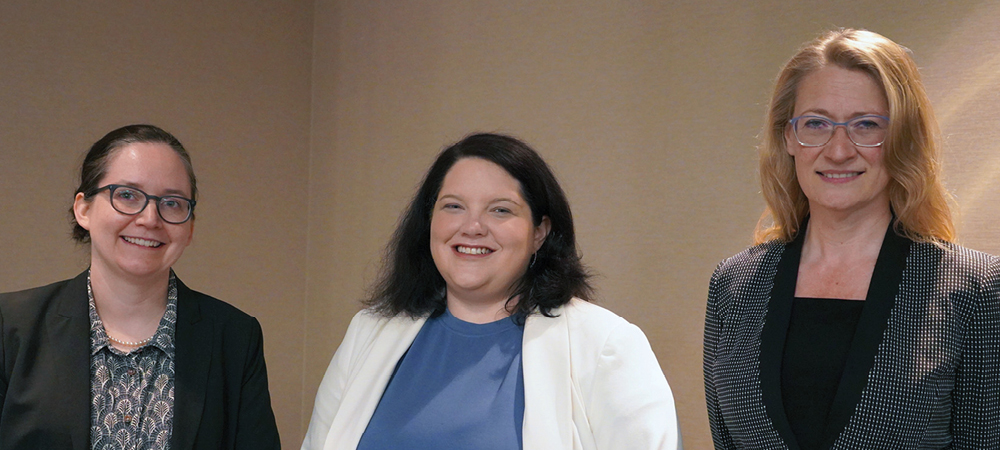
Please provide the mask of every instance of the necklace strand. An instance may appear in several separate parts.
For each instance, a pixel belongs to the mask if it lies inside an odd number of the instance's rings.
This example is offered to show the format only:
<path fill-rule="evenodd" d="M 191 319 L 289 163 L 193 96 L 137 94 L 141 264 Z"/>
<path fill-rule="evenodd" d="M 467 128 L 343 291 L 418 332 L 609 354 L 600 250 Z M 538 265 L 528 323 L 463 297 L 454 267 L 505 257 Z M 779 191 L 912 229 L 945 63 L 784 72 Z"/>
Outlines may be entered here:
<path fill-rule="evenodd" d="M 132 347 L 139 347 L 144 345 L 150 342 L 155 336 L 155 334 L 143 340 L 135 342 L 125 341 L 119 340 L 106 333 L 108 339 L 116 343 L 127 346 Z"/>

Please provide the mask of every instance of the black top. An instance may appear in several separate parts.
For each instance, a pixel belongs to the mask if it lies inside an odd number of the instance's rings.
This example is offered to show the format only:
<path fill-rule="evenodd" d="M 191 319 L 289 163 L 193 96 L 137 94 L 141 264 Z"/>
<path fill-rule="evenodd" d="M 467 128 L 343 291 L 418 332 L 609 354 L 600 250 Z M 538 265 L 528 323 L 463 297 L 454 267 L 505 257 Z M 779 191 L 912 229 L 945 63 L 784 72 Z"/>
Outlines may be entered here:
<path fill-rule="evenodd" d="M 852 300 L 795 297 L 793 303 L 781 367 L 781 390 L 783 404 L 788 421 L 801 449 L 821 449 L 824 441 L 837 437 L 824 435 L 827 419 L 839 385 L 853 336 L 865 302 Z"/>

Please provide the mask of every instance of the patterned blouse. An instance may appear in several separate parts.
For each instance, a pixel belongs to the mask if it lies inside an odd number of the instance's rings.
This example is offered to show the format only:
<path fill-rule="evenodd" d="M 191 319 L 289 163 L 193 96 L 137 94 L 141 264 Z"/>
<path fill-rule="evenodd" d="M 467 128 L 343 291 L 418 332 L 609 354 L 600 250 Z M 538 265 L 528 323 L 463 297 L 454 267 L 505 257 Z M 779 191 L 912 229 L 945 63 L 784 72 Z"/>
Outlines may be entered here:
<path fill-rule="evenodd" d="M 169 280 L 166 310 L 152 339 L 144 346 L 127 353 L 113 347 L 97 312 L 88 273 L 88 285 L 91 351 L 91 449 L 120 449 L 125 450 L 168 449 L 172 430 L 174 394 L 175 347 L 174 343 L 177 297 L 176 279 L 172 271 Z"/>

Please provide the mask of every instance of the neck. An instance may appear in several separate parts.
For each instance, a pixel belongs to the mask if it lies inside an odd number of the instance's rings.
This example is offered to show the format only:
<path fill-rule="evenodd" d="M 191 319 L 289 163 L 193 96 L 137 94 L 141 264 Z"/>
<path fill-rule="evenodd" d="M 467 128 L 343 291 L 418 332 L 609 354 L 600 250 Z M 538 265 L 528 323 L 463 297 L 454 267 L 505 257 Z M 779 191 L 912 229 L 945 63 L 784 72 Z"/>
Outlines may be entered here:
<path fill-rule="evenodd" d="M 481 324 L 493 322 L 510 316 L 511 315 L 507 308 L 507 296 L 500 299 L 485 300 L 479 299 L 473 300 L 453 294 L 449 289 L 447 296 L 447 306 L 452 315 L 466 322 Z M 517 299 L 511 301 L 511 306 L 517 305 Z"/>
<path fill-rule="evenodd" d="M 154 333 L 166 309 L 169 275 L 149 282 L 141 283 L 119 277 L 110 276 L 100 268 L 91 266 L 91 286 L 95 305 L 107 332 L 119 340 L 138 341 L 146 338 Z"/>
<path fill-rule="evenodd" d="M 887 206 L 882 212 L 873 214 L 861 214 L 843 215 L 820 212 L 816 214 L 811 213 L 803 247 L 803 258 L 810 257 L 820 259 L 853 258 L 869 256 L 873 253 L 877 256 L 879 250 L 887 228 L 892 220 L 892 215 Z"/>

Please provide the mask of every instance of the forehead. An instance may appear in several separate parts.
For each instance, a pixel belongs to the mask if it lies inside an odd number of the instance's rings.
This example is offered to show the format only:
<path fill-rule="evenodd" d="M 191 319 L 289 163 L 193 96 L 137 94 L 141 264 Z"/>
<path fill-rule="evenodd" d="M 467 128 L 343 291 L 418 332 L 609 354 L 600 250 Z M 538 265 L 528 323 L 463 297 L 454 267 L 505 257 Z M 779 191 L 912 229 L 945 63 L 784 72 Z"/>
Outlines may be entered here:
<path fill-rule="evenodd" d="M 439 195 L 455 194 L 455 191 L 464 191 L 470 193 L 479 193 L 486 194 L 492 192 L 498 193 L 505 192 L 507 196 L 513 194 L 521 198 L 521 184 L 502 167 L 490 161 L 479 158 L 469 157 L 458 160 L 445 175 Z"/>
<path fill-rule="evenodd" d="M 887 99 L 879 83 L 867 72 L 830 65 L 822 68 L 803 77 L 796 89 L 795 115 L 805 112 L 815 112 L 827 115 L 849 116 L 866 113 L 888 114 Z"/>
<path fill-rule="evenodd" d="M 103 179 L 100 184 L 116 183 L 129 184 L 144 189 L 181 191 L 190 195 L 190 180 L 185 163 L 173 148 L 163 143 L 149 143 L 141 142 L 127 144 L 115 150 L 110 154 Z"/>

